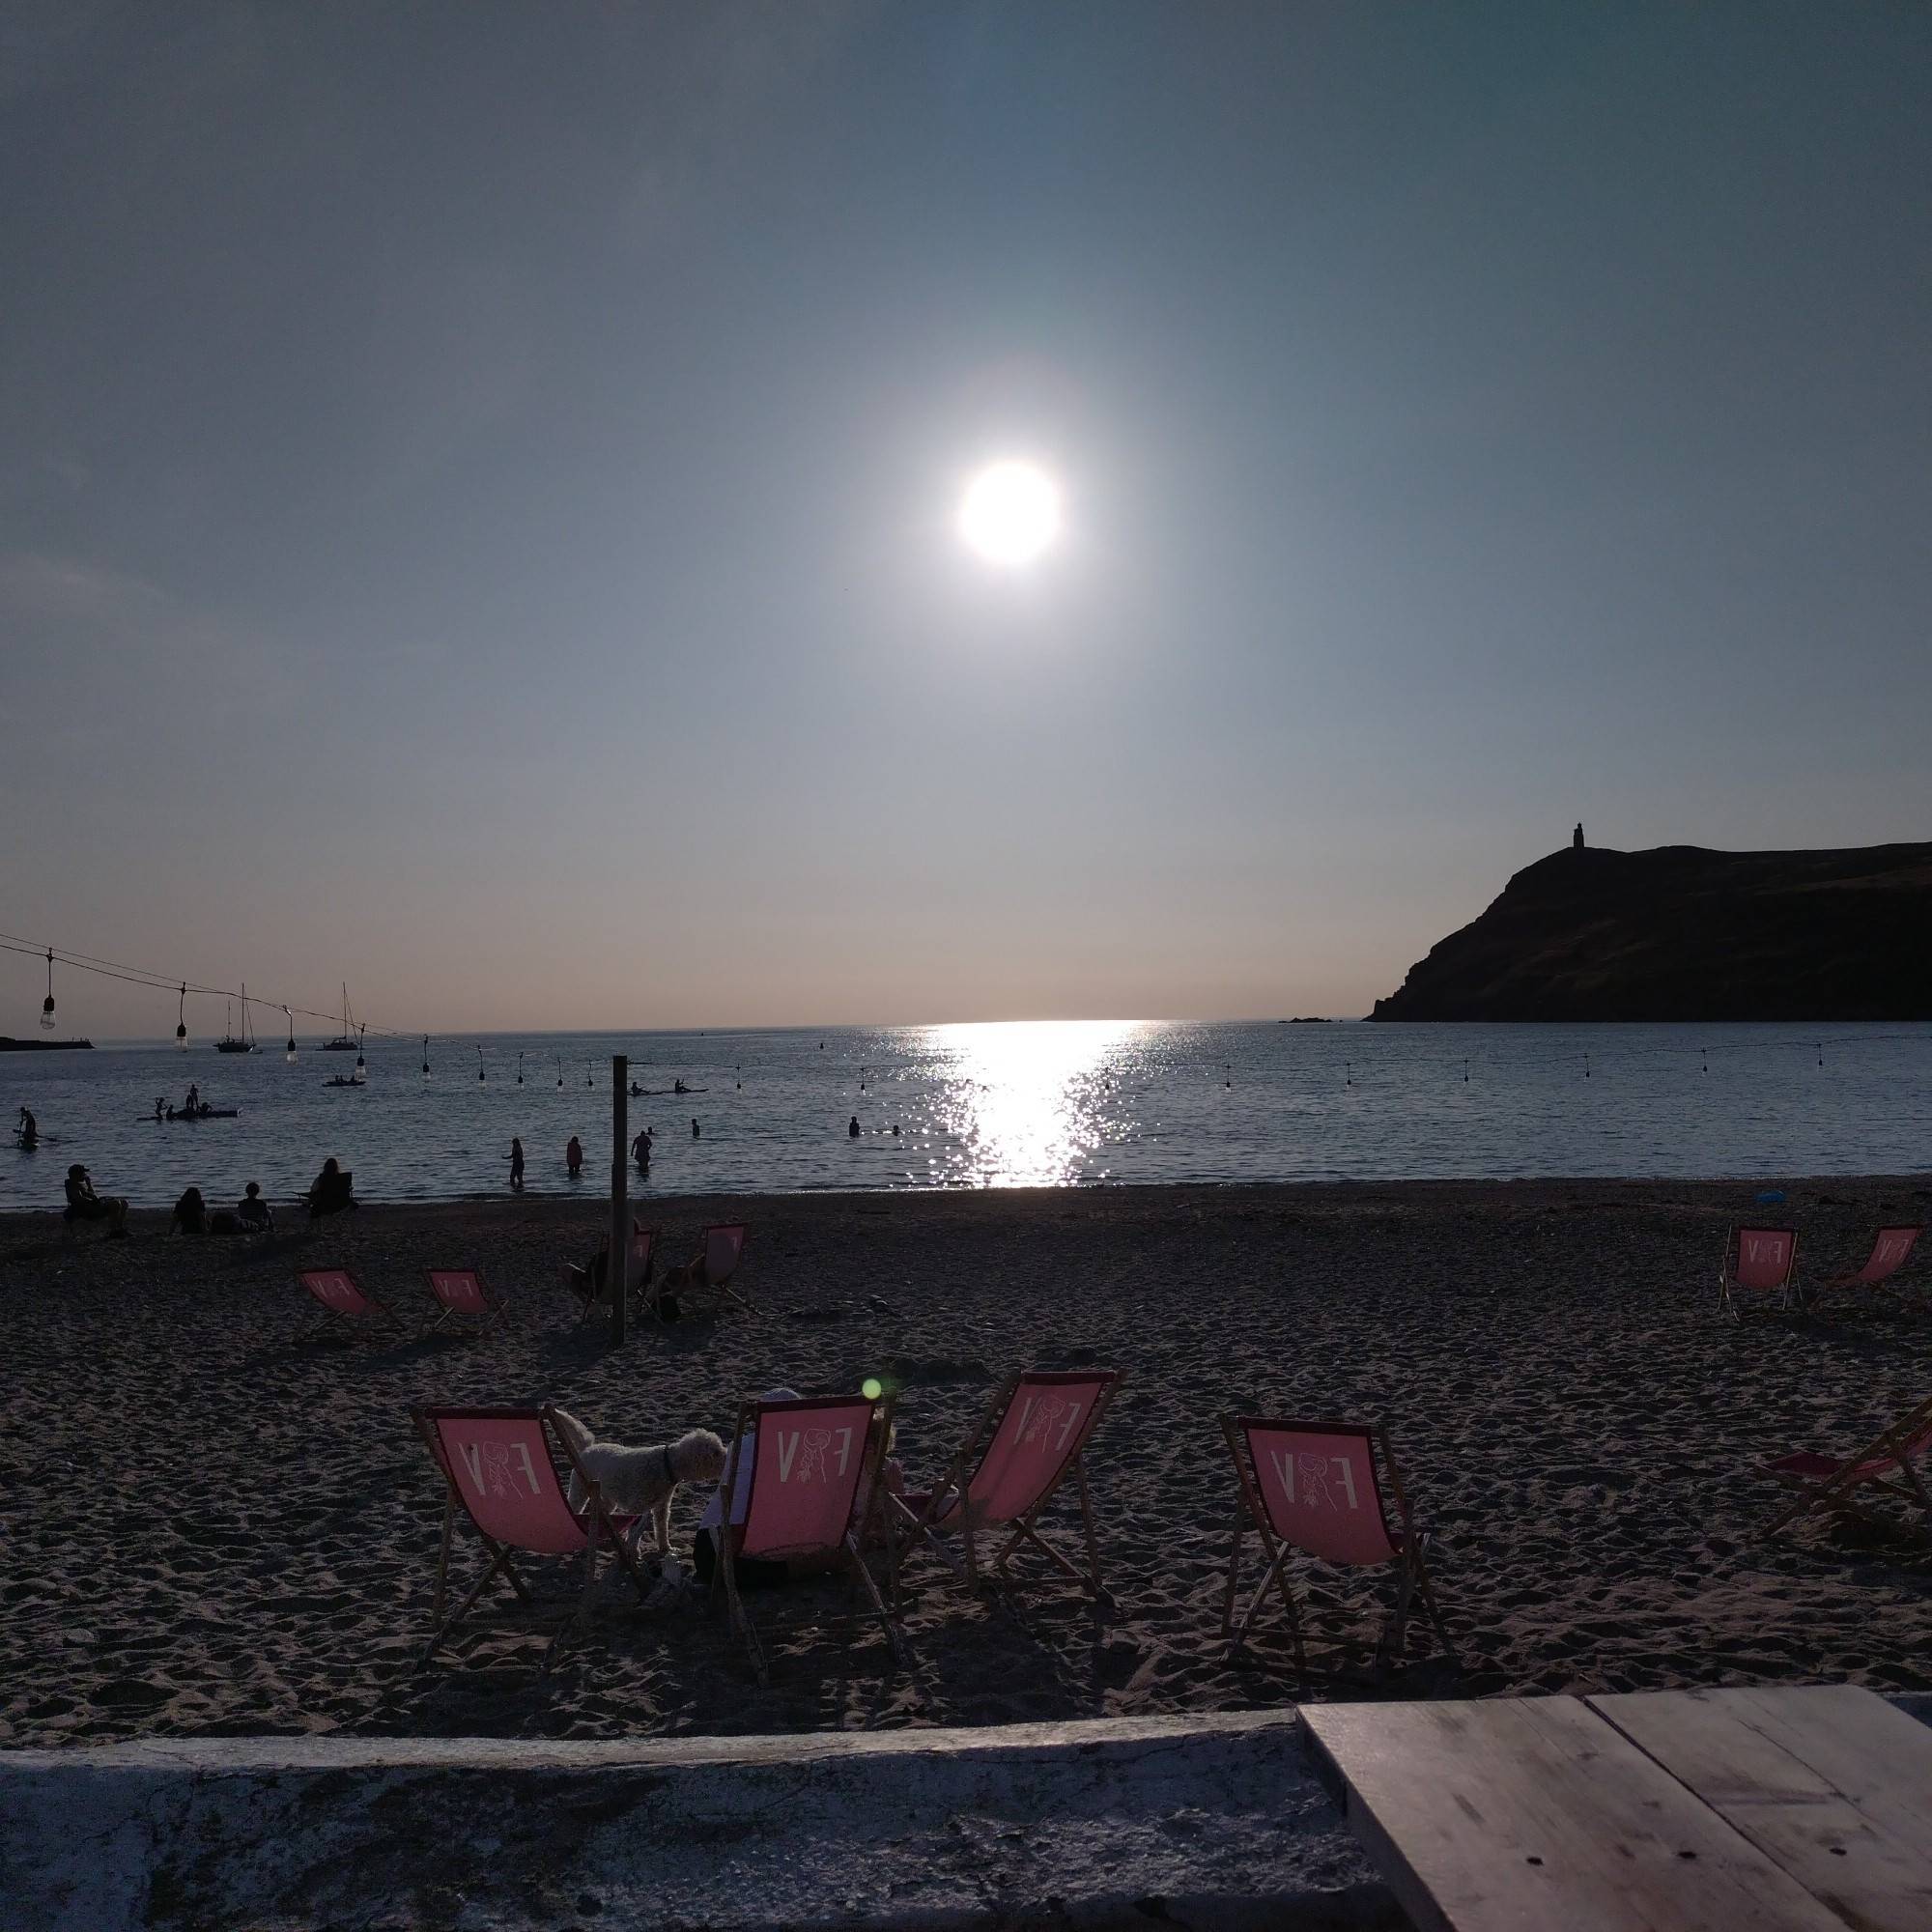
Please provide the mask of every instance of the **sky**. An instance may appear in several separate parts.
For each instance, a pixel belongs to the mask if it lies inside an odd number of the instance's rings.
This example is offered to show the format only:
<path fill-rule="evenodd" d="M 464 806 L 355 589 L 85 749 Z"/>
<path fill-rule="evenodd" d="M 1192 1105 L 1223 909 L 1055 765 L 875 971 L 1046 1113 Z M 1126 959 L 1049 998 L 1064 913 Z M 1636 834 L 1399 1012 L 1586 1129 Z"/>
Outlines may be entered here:
<path fill-rule="evenodd" d="M 1919 5 L 1565 7 L 1093 4 L 127 5 L 14 0 L 0 30 L 0 932 L 329 1009 L 345 978 L 359 1012 L 401 1031 L 1359 1013 L 1573 827 L 1609 845 L 1833 846 L 1931 838 L 1932 10 Z M 1063 538 L 1027 569 L 989 567 L 954 528 L 967 480 L 997 459 L 1035 463 L 1063 492 Z M 67 975 L 61 1019 L 101 1037 L 173 1032 L 172 1000 Z M 32 1032 L 44 970 L 0 953 L 0 1032 Z"/>

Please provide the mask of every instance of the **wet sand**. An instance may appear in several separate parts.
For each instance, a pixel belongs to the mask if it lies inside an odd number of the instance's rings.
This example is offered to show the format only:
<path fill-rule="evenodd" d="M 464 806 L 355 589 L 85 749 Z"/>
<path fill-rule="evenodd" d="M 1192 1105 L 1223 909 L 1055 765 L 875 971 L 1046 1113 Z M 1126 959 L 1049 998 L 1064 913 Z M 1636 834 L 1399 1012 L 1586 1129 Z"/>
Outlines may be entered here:
<path fill-rule="evenodd" d="M 636 1333 L 622 1350 L 578 1318 L 556 1276 L 599 1237 L 594 1199 L 374 1208 L 253 1241 L 173 1240 L 147 1215 L 128 1241 L 68 1237 L 47 1215 L 0 1220 L 0 1305 L 6 1324 L 0 1738 L 14 1746 L 153 1735 L 325 1731 L 566 1737 L 1016 1720 L 1267 1705 L 1303 1694 L 1277 1626 L 1237 1658 L 1217 1632 L 1234 1489 L 1215 1411 L 1249 1407 L 1384 1420 L 1420 1520 L 1437 1535 L 1436 1586 L 1464 1664 L 1457 1673 L 1414 1631 L 1404 1665 L 1378 1680 L 1368 1660 L 1387 1580 L 1325 1573 L 1313 1594 L 1310 1694 L 1429 1696 L 1833 1679 L 1889 1689 L 1932 1689 L 1932 1553 L 1870 1529 L 1818 1521 L 1772 1545 L 1753 1540 L 1779 1495 L 1751 1463 L 1795 1445 L 1846 1451 L 1932 1387 L 1932 1313 L 1721 1322 L 1712 1290 L 1726 1221 L 1740 1213 L 1801 1227 L 1810 1274 L 1848 1258 L 1878 1218 L 1932 1218 L 1932 1182 L 1917 1179 L 1797 1184 L 1782 1208 L 1753 1209 L 1750 1184 L 1635 1182 L 1205 1187 L 653 1202 L 668 1257 L 689 1253 L 705 1220 L 745 1218 L 753 1230 L 743 1282 L 761 1313 Z M 1118 1365 L 1130 1378 L 1089 1456 L 1112 1605 L 1094 1612 L 1070 1585 L 1046 1579 L 1009 1607 L 969 1599 L 928 1556 L 911 1566 L 906 1624 L 914 1669 L 901 1674 L 848 1586 L 824 1583 L 755 1601 L 774 1667 L 769 1690 L 701 1597 L 646 1612 L 611 1582 L 591 1626 L 539 1677 L 533 1627 L 476 1622 L 421 1673 L 442 1488 L 408 1419 L 415 1403 L 556 1401 L 616 1439 L 652 1443 L 694 1424 L 728 1433 L 737 1399 L 776 1382 L 830 1391 L 875 1373 L 901 1387 L 899 1452 L 915 1486 L 930 1481 L 1009 1367 Z M 297 1349 L 295 1267 L 343 1263 L 414 1318 L 425 1264 L 478 1264 L 512 1297 L 511 1320 L 493 1336 Z M 686 1552 L 701 1497 L 680 1492 L 673 1546 Z M 458 1577 L 478 1573 L 477 1545 L 459 1539 Z M 575 1585 L 554 1577 L 545 1634 Z"/>

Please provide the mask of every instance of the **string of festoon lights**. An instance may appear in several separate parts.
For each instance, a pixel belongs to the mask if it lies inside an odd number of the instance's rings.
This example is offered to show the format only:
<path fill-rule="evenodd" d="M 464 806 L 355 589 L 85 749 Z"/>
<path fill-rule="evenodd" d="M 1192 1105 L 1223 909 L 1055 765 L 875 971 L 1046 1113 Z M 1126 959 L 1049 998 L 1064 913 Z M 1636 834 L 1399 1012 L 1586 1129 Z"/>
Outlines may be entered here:
<path fill-rule="evenodd" d="M 250 1005 L 283 1012 L 288 1025 L 286 1058 L 296 1059 L 295 1020 L 299 1017 L 353 1026 L 356 1038 L 356 1078 L 366 1070 L 360 1042 L 365 1036 L 397 1039 L 421 1038 L 423 1055 L 420 1073 L 425 1080 L 431 1077 L 430 1036 L 340 1015 L 247 992 L 244 987 L 230 988 L 25 939 L 18 935 L 0 933 L 0 951 L 43 960 L 47 977 L 40 1022 L 43 1031 L 54 1032 L 57 1012 L 56 967 L 175 995 L 178 1001 L 178 1019 L 174 1037 L 177 1048 L 185 1050 L 189 1039 L 185 1006 L 189 996 L 244 1002 L 244 1009 Z M 479 1081 L 484 1078 L 479 1046 Z"/>

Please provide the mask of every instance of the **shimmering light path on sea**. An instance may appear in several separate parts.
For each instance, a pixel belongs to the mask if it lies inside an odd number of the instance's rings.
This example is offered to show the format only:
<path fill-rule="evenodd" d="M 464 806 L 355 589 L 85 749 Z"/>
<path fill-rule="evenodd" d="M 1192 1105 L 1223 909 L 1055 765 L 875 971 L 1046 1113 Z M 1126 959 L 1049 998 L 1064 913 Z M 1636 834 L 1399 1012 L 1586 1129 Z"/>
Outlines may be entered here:
<path fill-rule="evenodd" d="M 253 1058 L 151 1045 L 105 1046 L 88 1054 L 0 1056 L 0 1106 L 33 1108 L 43 1137 L 38 1151 L 0 1151 L 0 1208 L 58 1206 L 67 1163 L 86 1162 L 101 1190 L 162 1206 L 192 1181 L 215 1205 L 234 1200 L 250 1178 L 286 1201 L 334 1153 L 368 1199 L 454 1198 L 505 1192 L 511 1136 L 523 1138 L 532 1190 L 565 1192 L 564 1145 L 574 1132 L 587 1151 L 582 1192 L 604 1188 L 610 1155 L 609 1056 L 625 1051 L 649 1096 L 630 1101 L 632 1125 L 657 1129 L 648 1193 L 1360 1178 L 1777 1175 L 1920 1171 L 1932 1164 L 1932 1026 L 1429 1026 L 1041 1022 L 906 1028 L 498 1037 L 433 1042 L 427 1084 L 414 1042 L 370 1041 L 366 1087 L 332 1090 L 323 1084 L 355 1063 L 305 1044 L 292 1065 L 276 1045 Z M 240 1119 L 170 1124 L 152 1120 L 157 1094 L 180 1101 L 190 1080 Z"/>

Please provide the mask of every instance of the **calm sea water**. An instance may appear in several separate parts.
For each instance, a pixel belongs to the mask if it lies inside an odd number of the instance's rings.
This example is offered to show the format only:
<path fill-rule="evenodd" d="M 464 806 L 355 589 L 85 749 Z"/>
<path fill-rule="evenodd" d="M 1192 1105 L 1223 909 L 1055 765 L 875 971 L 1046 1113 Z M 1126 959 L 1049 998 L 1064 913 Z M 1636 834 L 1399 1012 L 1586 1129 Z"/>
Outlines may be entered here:
<path fill-rule="evenodd" d="M 300 1193 L 328 1153 L 354 1172 L 358 1194 L 373 1200 L 458 1198 L 505 1192 L 510 1137 L 523 1138 L 532 1191 L 566 1192 L 565 1141 L 582 1138 L 586 1195 L 608 1185 L 611 1135 L 610 1055 L 625 1051 L 641 1086 L 664 1091 L 679 1076 L 699 1093 L 631 1099 L 631 1123 L 658 1133 L 650 1176 L 634 1193 L 1286 1179 L 1565 1176 L 1744 1176 L 1922 1171 L 1932 1165 L 1932 1027 L 1324 1025 L 1041 1022 L 911 1028 L 547 1036 L 432 1042 L 427 1082 L 417 1042 L 369 1041 L 365 1087 L 328 1090 L 355 1059 L 304 1045 L 291 1064 L 276 1041 L 254 1058 L 129 1043 L 80 1054 L 0 1056 L 0 1106 L 33 1108 L 43 1137 L 38 1151 L 0 1151 L 0 1208 L 59 1207 L 67 1164 L 86 1162 L 101 1191 L 166 1206 L 191 1181 L 217 1205 L 256 1179 L 276 1201 Z M 190 1079 L 238 1120 L 156 1124 L 155 1096 L 182 1099 Z"/>

